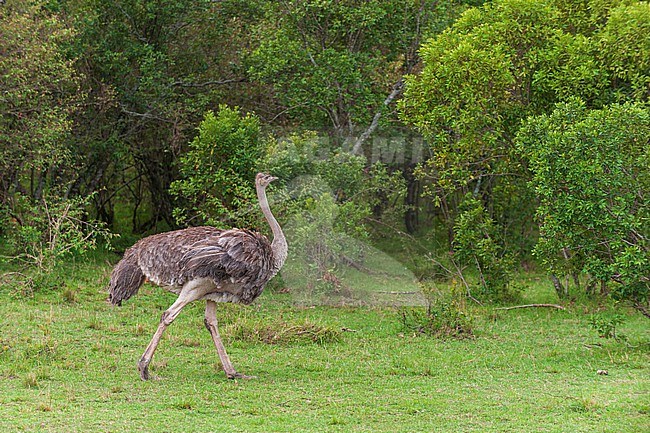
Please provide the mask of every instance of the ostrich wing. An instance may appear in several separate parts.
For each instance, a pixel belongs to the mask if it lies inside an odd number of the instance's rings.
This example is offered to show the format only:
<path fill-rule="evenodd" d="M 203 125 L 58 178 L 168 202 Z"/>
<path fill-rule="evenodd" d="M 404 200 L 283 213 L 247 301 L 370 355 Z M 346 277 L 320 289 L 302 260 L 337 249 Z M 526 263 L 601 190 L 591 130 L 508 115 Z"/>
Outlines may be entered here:
<path fill-rule="evenodd" d="M 266 283 L 274 275 L 273 264 L 273 251 L 267 238 L 261 234 L 246 230 L 233 229 L 221 232 L 219 236 L 200 240 L 195 243 L 186 251 L 181 260 L 182 274 L 190 278 L 211 278 L 219 288 L 224 289 L 239 297 L 239 301 L 245 304 L 251 303 L 262 291 Z"/>

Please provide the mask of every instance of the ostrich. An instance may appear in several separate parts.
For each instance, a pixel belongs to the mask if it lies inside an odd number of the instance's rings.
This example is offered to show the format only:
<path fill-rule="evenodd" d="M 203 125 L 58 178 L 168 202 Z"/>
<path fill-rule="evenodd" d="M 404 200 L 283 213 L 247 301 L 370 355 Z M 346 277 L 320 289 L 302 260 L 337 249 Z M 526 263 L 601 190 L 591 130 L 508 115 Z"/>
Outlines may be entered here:
<path fill-rule="evenodd" d="M 228 302 L 249 304 L 261 294 L 265 285 L 282 267 L 287 256 L 287 244 L 280 226 L 270 211 L 266 195 L 266 187 L 277 178 L 260 172 L 256 177 L 256 189 L 261 209 L 273 232 L 273 241 L 269 242 L 264 235 L 244 229 L 223 230 L 212 227 L 195 227 L 149 236 L 139 241 L 125 252 L 124 256 L 112 272 L 109 285 L 109 300 L 114 305 L 119 305 L 136 293 L 146 279 L 178 295 L 176 301 L 163 313 L 158 327 L 137 365 L 142 380 L 149 380 L 148 368 L 163 333 L 188 303 L 201 299 L 207 300 L 204 323 L 211 335 L 225 373 L 229 379 L 252 378 L 236 372 L 226 352 L 217 327 L 216 302 Z"/>

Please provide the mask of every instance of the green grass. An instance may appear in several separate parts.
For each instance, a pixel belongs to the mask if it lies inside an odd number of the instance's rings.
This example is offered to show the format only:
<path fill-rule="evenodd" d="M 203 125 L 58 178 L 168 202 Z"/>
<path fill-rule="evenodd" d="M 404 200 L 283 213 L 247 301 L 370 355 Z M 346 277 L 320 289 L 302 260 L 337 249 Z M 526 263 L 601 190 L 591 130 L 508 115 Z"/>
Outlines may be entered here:
<path fill-rule="evenodd" d="M 102 290 L 111 268 L 100 262 L 96 264 L 73 264 L 59 270 L 61 282 L 56 290 L 40 291 L 26 297 L 5 286 L 0 293 L 0 431 L 57 432 L 288 432 L 641 432 L 650 430 L 650 327 L 647 319 L 631 312 L 618 331 L 629 338 L 629 345 L 602 339 L 587 324 L 595 306 L 572 305 L 565 311 L 542 309 L 495 311 L 489 307 L 472 309 L 476 336 L 472 339 L 442 340 L 404 333 L 396 310 L 389 307 L 292 306 L 293 294 L 264 293 L 252 308 L 224 304 L 219 311 L 220 325 L 231 359 L 240 372 L 258 377 L 250 381 L 228 381 L 221 370 L 208 333 L 203 326 L 203 304 L 189 305 L 167 331 L 150 367 L 159 380 L 141 382 L 135 365 L 157 325 L 162 312 L 173 302 L 174 296 L 150 285 L 143 287 L 140 294 L 120 308 L 109 307 Z M 553 302 L 552 290 L 545 280 L 524 279 L 524 301 Z M 306 338 L 282 337 L 291 328 L 312 330 Z M 325 339 L 309 337 L 324 331 Z M 262 338 L 277 331 L 281 337 Z M 608 370 L 608 375 L 597 375 L 597 370 Z"/>

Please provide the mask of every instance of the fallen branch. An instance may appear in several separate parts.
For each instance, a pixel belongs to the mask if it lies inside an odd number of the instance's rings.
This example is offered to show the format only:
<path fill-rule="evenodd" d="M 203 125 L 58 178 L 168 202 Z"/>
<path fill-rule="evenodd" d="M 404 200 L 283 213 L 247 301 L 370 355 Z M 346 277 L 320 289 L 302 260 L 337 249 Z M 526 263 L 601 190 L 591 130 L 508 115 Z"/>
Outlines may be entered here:
<path fill-rule="evenodd" d="M 377 293 L 385 294 L 398 295 L 408 295 L 419 294 L 422 292 L 416 291 L 378 291 Z"/>
<path fill-rule="evenodd" d="M 351 258 L 345 255 L 341 254 L 340 257 L 343 262 L 347 265 L 359 271 L 364 272 L 370 274 L 374 274 L 373 270 L 372 270 L 365 266 L 357 262 Z"/>
<path fill-rule="evenodd" d="M 524 305 L 520 305 L 508 307 L 503 307 L 495 308 L 495 310 L 508 310 L 524 308 L 534 308 L 545 307 L 554 308 L 562 310 L 566 310 L 566 308 L 560 305 L 554 304 L 528 304 Z"/>

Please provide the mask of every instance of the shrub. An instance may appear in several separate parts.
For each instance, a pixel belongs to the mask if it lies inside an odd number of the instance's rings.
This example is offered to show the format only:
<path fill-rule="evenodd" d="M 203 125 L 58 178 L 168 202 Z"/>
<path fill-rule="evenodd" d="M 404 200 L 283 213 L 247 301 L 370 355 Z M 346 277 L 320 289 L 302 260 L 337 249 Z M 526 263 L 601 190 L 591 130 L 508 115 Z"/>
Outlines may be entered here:
<path fill-rule="evenodd" d="M 582 101 L 574 100 L 568 103 L 558 104 L 552 114 L 530 118 L 517 137 L 520 150 L 529 160 L 533 175 L 531 184 L 540 201 L 537 216 L 540 222 L 540 239 L 534 251 L 552 273 L 583 273 L 609 287 L 609 292 L 614 299 L 627 301 L 650 319 L 650 247 L 649 240 L 650 201 L 647 196 L 650 189 L 650 111 L 641 104 L 614 105 L 598 110 L 589 110 Z"/>
<path fill-rule="evenodd" d="M 473 290 L 471 294 L 479 299 L 487 301 L 500 302 L 511 300 L 517 296 L 516 292 L 510 285 L 514 264 L 513 256 L 506 252 L 496 226 L 485 210 L 481 202 L 468 194 L 461 205 L 459 214 L 455 222 L 453 247 L 455 259 L 462 265 L 474 267 L 478 274 L 478 290 Z"/>
<path fill-rule="evenodd" d="M 96 221 L 88 222 L 86 211 L 92 197 L 70 199 L 48 192 L 41 201 L 34 201 L 20 195 L 15 197 L 10 216 L 6 213 L 0 219 L 6 220 L 4 237 L 7 242 L 8 250 L 4 260 L 18 263 L 27 268 L 27 273 L 12 273 L 11 283 L 26 287 L 29 292 L 36 288 L 54 286 L 51 276 L 55 267 L 68 257 L 75 255 L 81 255 L 96 248 L 99 239 L 107 240 L 114 236 L 106 228 L 104 224 Z"/>
<path fill-rule="evenodd" d="M 207 112 L 198 128 L 198 134 L 190 144 L 187 153 L 180 158 L 181 179 L 172 183 L 170 192 L 184 204 L 174 210 L 175 217 L 180 224 L 199 225 L 206 224 L 220 227 L 249 226 L 256 222 L 257 214 L 250 211 L 255 206 L 257 199 L 253 182 L 263 154 L 263 148 L 260 138 L 260 120 L 252 114 L 242 114 L 238 108 L 230 108 L 224 105 L 215 113 Z"/>
<path fill-rule="evenodd" d="M 423 308 L 404 308 L 400 310 L 399 315 L 402 328 L 408 332 L 443 338 L 468 338 L 473 336 L 473 321 L 467 311 L 464 294 L 453 291 L 449 295 L 444 295 L 425 288 L 423 291 L 427 298 L 427 306 Z"/>
<path fill-rule="evenodd" d="M 617 328 L 625 322 L 625 316 L 619 313 L 609 314 L 601 313 L 599 314 L 592 314 L 589 318 L 589 324 L 591 328 L 595 330 L 600 338 L 605 338 L 607 339 L 612 338 L 616 340 L 625 340 L 625 337 L 617 333 Z"/>
<path fill-rule="evenodd" d="M 315 198 L 307 198 L 304 203 L 304 210 L 294 215 L 288 230 L 291 234 L 292 248 L 301 252 L 302 257 L 306 259 L 313 275 L 320 277 L 334 270 L 344 258 L 359 261 L 363 254 L 363 244 L 356 242 L 347 233 L 342 224 L 362 218 L 366 213 L 350 204 L 337 204 L 333 196 L 327 192 Z M 339 219 L 339 213 L 347 211 L 346 218 Z M 364 236 L 366 234 L 362 232 L 358 235 Z"/>
<path fill-rule="evenodd" d="M 329 148 L 328 144 L 312 132 L 290 135 L 284 140 L 272 143 L 268 150 L 265 166 L 268 171 L 280 177 L 279 188 L 271 197 L 274 207 L 282 220 L 292 253 L 290 258 L 291 264 L 299 267 L 299 272 L 310 284 L 326 291 L 338 290 L 341 273 L 351 264 L 358 267 L 363 263 L 367 248 L 369 235 L 366 224 L 373 213 L 377 200 L 388 197 L 388 202 L 393 203 L 403 190 L 400 175 L 390 175 L 380 163 L 368 168 L 366 158 Z"/>

